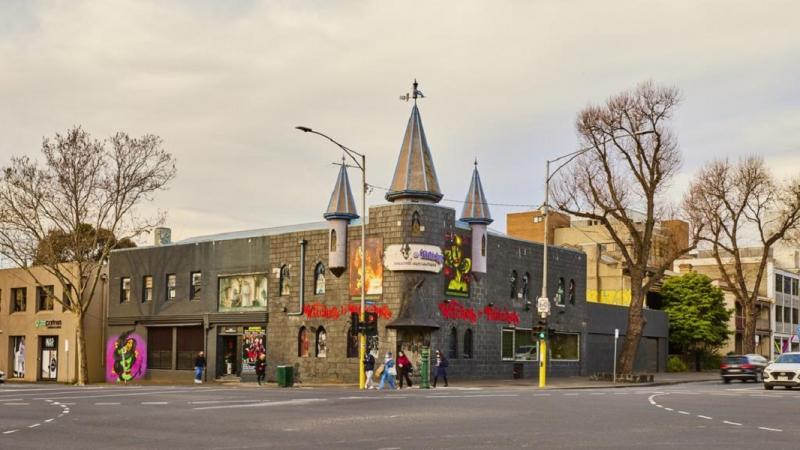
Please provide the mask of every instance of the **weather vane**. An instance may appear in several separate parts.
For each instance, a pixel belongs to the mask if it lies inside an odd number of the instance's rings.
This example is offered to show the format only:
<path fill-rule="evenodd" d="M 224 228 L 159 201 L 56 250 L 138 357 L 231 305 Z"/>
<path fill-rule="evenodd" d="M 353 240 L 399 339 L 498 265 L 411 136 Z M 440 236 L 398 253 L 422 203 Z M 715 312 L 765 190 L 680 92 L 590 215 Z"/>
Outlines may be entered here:
<path fill-rule="evenodd" d="M 416 104 L 417 98 L 426 98 L 422 91 L 418 89 L 418 83 L 416 79 L 415 79 L 413 84 L 413 88 L 412 93 L 408 93 L 400 96 L 400 100 L 408 101 L 412 98 Z"/>

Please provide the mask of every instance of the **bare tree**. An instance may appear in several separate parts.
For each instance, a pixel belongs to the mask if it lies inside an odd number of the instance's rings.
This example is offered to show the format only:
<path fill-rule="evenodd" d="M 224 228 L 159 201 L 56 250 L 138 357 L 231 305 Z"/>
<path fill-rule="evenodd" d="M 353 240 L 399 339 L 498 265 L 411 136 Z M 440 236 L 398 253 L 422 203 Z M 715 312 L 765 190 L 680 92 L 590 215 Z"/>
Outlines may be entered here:
<path fill-rule="evenodd" d="M 662 278 L 675 259 L 696 246 L 696 239 L 692 239 L 687 247 L 673 245 L 664 250 L 666 254 L 656 257 L 653 251 L 653 244 L 661 221 L 673 213 L 668 204 L 661 198 L 680 165 L 680 157 L 675 136 L 667 125 L 679 100 L 679 92 L 673 88 L 657 86 L 651 82 L 645 82 L 635 88 L 612 97 L 603 106 L 589 106 L 579 113 L 576 123 L 578 133 L 587 150 L 579 155 L 560 177 L 554 187 L 554 200 L 557 208 L 574 216 L 593 220 L 603 225 L 619 249 L 631 281 L 631 298 L 628 314 L 628 326 L 618 364 L 620 374 L 633 373 L 635 358 L 645 323 L 642 311 L 646 295 Z"/>
<path fill-rule="evenodd" d="M 748 157 L 734 164 L 726 160 L 713 161 L 700 170 L 694 179 L 684 202 L 694 221 L 703 224 L 702 242 L 708 243 L 723 282 L 728 286 L 741 306 L 744 320 L 743 341 L 743 350 L 746 354 L 755 352 L 756 306 L 760 288 L 772 246 L 800 228 L 800 179 L 779 183 L 765 166 L 760 157 Z M 743 249 L 754 245 L 761 246 L 760 256 L 754 270 L 748 267 L 742 259 L 753 256 L 751 252 L 744 256 Z"/>
<path fill-rule="evenodd" d="M 173 157 L 162 148 L 161 139 L 151 134 L 133 138 L 122 132 L 102 141 L 96 140 L 78 126 L 44 141 L 42 147 L 43 163 L 24 157 L 12 157 L 10 164 L 3 169 L 0 180 L 0 252 L 16 265 L 24 269 L 37 285 L 43 285 L 31 269 L 34 263 L 56 278 L 63 289 L 65 299 L 54 297 L 66 310 L 77 315 L 77 355 L 78 359 L 77 384 L 84 384 L 88 378 L 84 317 L 97 290 L 102 270 L 111 250 L 122 242 L 128 242 L 164 221 L 163 213 L 147 219 L 139 215 L 136 208 L 166 186 L 176 173 Z"/>

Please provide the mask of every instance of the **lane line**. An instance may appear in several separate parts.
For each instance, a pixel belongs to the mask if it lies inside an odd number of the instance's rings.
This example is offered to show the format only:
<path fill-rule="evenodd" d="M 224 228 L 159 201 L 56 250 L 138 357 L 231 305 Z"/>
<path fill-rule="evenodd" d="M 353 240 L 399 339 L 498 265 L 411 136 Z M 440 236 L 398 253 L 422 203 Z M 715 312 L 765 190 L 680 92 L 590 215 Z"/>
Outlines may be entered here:
<path fill-rule="evenodd" d="M 731 425 L 740 426 L 743 424 L 735 422 L 727 421 L 723 421 L 723 423 Z"/>
<path fill-rule="evenodd" d="M 674 411 L 674 409 L 672 408 L 665 407 L 664 409 L 668 411 Z"/>
<path fill-rule="evenodd" d="M 713 418 L 708 416 L 702 415 L 697 415 L 697 417 L 708 420 L 713 420 Z"/>
<path fill-rule="evenodd" d="M 166 405 L 170 402 L 157 402 L 153 401 L 155 402 L 141 402 L 141 405 Z"/>
<path fill-rule="evenodd" d="M 78 396 L 53 397 L 39 398 L 34 398 L 34 400 L 45 400 L 49 398 L 54 400 L 71 399 L 102 398 L 107 397 L 138 396 L 155 394 L 164 395 L 162 394 L 183 393 L 191 392 L 198 393 L 205 393 L 219 391 L 229 391 L 229 388 L 221 388 L 209 389 L 187 388 L 189 389 L 167 390 L 148 392 L 119 393 L 113 394 L 92 395 Z"/>
<path fill-rule="evenodd" d="M 690 415 L 690 413 L 685 411 L 678 411 L 679 414 L 688 415 Z"/>
<path fill-rule="evenodd" d="M 47 419 L 43 422 L 48 423 L 49 423 L 53 421 L 55 419 L 51 418 L 49 419 Z"/>
<path fill-rule="evenodd" d="M 784 430 L 780 429 L 765 427 L 759 427 L 757 428 L 763 430 L 768 431 L 781 432 Z"/>
<path fill-rule="evenodd" d="M 118 402 L 95 402 L 94 405 L 99 406 L 106 406 L 119 405 L 122 403 Z M 65 412 L 68 412 L 68 410 L 65 410 Z"/>
<path fill-rule="evenodd" d="M 40 426 L 40 423 L 34 423 L 36 424 L 29 425 L 28 428 L 34 428 Z"/>
<path fill-rule="evenodd" d="M 299 399 L 283 401 L 257 403 L 234 405 L 224 405 L 200 407 L 192 408 L 195 410 L 206 410 L 227 409 L 242 408 L 265 407 L 287 405 L 302 405 L 320 402 L 326 402 L 328 399 L 320 398 L 311 398 L 309 399 Z"/>
<path fill-rule="evenodd" d="M 19 430 L 16 429 L 12 430 L 4 431 L 3 434 L 10 434 L 14 433 L 18 431 Z"/>
<path fill-rule="evenodd" d="M 20 402 L 18 403 L 3 403 L 4 406 L 26 406 L 30 405 L 30 403 L 26 403 Z"/>
<path fill-rule="evenodd" d="M 255 400 L 249 399 L 251 400 L 216 400 L 198 401 L 194 401 L 188 403 L 190 404 L 209 404 L 232 403 L 256 403 L 265 401 L 263 400 Z"/>

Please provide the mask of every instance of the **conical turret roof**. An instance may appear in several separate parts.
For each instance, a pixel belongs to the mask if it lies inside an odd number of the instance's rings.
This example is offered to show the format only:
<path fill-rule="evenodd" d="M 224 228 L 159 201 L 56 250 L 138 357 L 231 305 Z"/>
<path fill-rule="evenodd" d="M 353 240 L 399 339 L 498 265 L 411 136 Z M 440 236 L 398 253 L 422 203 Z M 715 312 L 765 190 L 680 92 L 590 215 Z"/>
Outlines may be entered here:
<path fill-rule="evenodd" d="M 353 195 L 351 190 L 348 176 L 345 164 L 343 162 L 337 178 L 335 186 L 330 198 L 329 204 L 327 209 L 323 216 L 326 220 L 335 219 L 346 219 L 351 220 L 359 217 L 356 209 Z"/>
<path fill-rule="evenodd" d="M 386 199 L 392 202 L 405 199 L 438 203 L 442 197 L 437 177 L 418 108 L 415 99 L 404 137 L 393 178 L 390 188 L 386 195 Z"/>
<path fill-rule="evenodd" d="M 471 181 L 464 205 L 461 215 L 461 220 L 468 223 L 482 223 L 489 224 L 493 222 L 484 192 L 477 167 L 477 162 L 476 160 Z"/>

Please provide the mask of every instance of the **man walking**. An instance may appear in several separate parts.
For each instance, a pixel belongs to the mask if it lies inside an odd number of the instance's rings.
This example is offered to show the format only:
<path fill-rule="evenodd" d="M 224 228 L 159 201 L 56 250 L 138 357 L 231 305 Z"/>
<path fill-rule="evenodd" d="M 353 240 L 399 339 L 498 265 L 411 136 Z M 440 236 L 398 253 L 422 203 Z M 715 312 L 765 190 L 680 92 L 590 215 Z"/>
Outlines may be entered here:
<path fill-rule="evenodd" d="M 367 389 L 375 389 L 376 387 L 373 378 L 375 366 L 375 359 L 371 352 L 366 352 L 364 362 L 364 367 L 366 380 L 364 388 Z"/>
<path fill-rule="evenodd" d="M 206 366 L 206 360 L 204 356 L 204 352 L 200 351 L 195 359 L 194 365 L 195 369 L 195 381 L 194 379 L 195 384 L 201 384 L 204 370 Z"/>
<path fill-rule="evenodd" d="M 448 362 L 446 358 L 441 353 L 438 349 L 435 353 L 435 375 L 433 383 L 434 389 L 440 376 L 443 378 L 445 387 L 448 387 L 448 384 L 446 368 L 448 367 Z"/>

